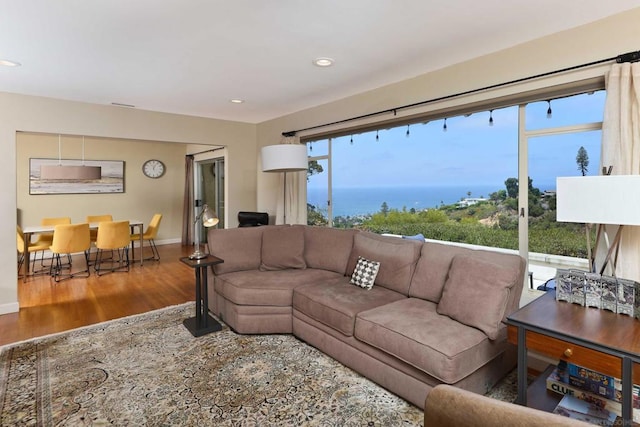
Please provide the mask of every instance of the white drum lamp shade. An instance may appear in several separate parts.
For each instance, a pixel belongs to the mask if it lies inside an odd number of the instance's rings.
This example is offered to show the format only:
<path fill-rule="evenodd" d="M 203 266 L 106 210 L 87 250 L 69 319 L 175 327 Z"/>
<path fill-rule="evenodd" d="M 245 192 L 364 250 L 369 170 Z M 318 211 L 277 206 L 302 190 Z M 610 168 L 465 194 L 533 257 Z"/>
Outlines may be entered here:
<path fill-rule="evenodd" d="M 308 170 L 307 150 L 306 145 L 294 144 L 280 144 L 263 147 L 261 151 L 262 163 L 262 172 L 287 172 Z"/>
<path fill-rule="evenodd" d="M 306 145 L 296 144 L 281 144 L 277 145 L 266 146 L 261 149 L 262 167 L 263 172 L 268 172 L 273 173 L 280 172 L 284 172 L 283 211 L 283 220 L 286 225 L 287 221 L 287 172 L 293 172 L 304 171 L 308 169 L 308 162 Z"/>
<path fill-rule="evenodd" d="M 562 177 L 557 178 L 556 192 L 556 221 L 561 222 L 566 222 L 590 224 L 597 224 L 596 249 L 599 245 L 599 240 L 603 225 L 619 225 L 615 236 L 610 246 L 607 239 L 608 250 L 600 269 L 600 274 L 604 273 L 606 266 L 611 262 L 612 273 L 615 275 L 620 243 L 624 226 L 632 225 L 636 226 L 640 225 L 640 198 L 637 194 L 640 190 L 640 175 L 600 175 L 602 176 Z M 596 271 L 595 258 L 591 253 L 589 234 L 589 228 L 587 227 L 587 247 L 591 271 Z"/>
<path fill-rule="evenodd" d="M 564 222 L 595 224 L 632 225 L 640 225 L 640 175 L 603 175 L 598 176 L 562 177 L 557 178 L 556 194 L 557 200 L 557 221 Z"/>

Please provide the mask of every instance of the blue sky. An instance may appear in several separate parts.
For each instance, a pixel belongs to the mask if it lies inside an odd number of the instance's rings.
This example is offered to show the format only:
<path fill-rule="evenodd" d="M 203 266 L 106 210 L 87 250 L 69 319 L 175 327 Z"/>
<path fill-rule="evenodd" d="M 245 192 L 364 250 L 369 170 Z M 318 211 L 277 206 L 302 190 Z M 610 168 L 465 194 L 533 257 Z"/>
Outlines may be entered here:
<path fill-rule="evenodd" d="M 501 189 L 506 178 L 517 177 L 517 106 L 492 111 L 493 126 L 489 126 L 489 111 L 477 113 L 467 117 L 460 116 L 447 118 L 447 132 L 443 131 L 444 120 L 408 126 L 410 137 L 406 136 L 407 126 L 380 130 L 376 142 L 376 131 L 356 135 L 342 137 L 333 140 L 333 187 L 375 187 L 477 185 L 495 185 Z M 598 174 L 600 151 L 600 131 L 583 133 L 531 138 L 529 142 L 529 166 L 534 185 L 544 189 L 554 186 L 556 176 L 573 176 L 579 174 L 575 160 L 578 149 L 581 145 L 586 148 L 590 159 L 589 174 Z M 592 95 L 580 95 L 551 101 L 552 119 L 546 118 L 547 101 L 527 105 L 527 129 L 537 129 L 581 123 L 598 122 L 602 120 L 605 92 L 599 91 Z M 313 143 L 310 156 L 326 153 L 326 140 Z M 326 186 L 326 177 L 314 176 L 309 183 L 310 188 Z"/>

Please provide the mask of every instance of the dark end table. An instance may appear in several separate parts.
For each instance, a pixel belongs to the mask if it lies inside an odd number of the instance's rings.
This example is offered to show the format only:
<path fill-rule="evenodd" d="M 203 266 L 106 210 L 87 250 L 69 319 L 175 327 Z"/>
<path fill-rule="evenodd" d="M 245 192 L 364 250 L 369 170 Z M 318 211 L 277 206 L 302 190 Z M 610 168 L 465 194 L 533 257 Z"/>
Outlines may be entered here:
<path fill-rule="evenodd" d="M 196 286 L 195 298 L 196 304 L 196 312 L 194 317 L 188 318 L 183 321 L 184 326 L 189 330 L 194 337 L 198 337 L 213 332 L 222 330 L 222 325 L 209 315 L 208 304 L 207 267 L 225 262 L 223 260 L 212 255 L 208 255 L 204 258 L 200 259 L 191 259 L 188 257 L 180 257 L 180 261 L 187 265 L 195 270 Z"/>

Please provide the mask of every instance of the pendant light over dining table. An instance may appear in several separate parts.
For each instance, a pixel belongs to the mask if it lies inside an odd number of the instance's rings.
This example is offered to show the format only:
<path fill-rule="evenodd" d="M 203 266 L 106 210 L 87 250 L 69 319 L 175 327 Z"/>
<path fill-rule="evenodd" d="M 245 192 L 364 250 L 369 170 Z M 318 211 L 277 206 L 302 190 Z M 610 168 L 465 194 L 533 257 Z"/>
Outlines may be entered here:
<path fill-rule="evenodd" d="M 82 165 L 62 165 L 62 149 L 61 136 L 58 134 L 58 165 L 41 165 L 40 170 L 40 179 L 45 180 L 58 180 L 75 181 L 96 180 L 100 180 L 102 176 L 101 166 L 88 166 L 84 164 L 84 136 L 82 142 Z"/>

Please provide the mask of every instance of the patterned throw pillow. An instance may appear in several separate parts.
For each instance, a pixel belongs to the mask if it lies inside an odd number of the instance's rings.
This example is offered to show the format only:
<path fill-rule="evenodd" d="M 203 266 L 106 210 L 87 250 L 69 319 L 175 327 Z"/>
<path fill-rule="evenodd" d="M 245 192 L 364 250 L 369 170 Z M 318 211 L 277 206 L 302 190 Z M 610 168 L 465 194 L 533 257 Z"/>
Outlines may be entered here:
<path fill-rule="evenodd" d="M 371 289 L 373 286 L 379 269 L 380 263 L 376 261 L 372 261 L 360 256 L 359 257 L 351 278 L 350 283 L 366 289 Z"/>

